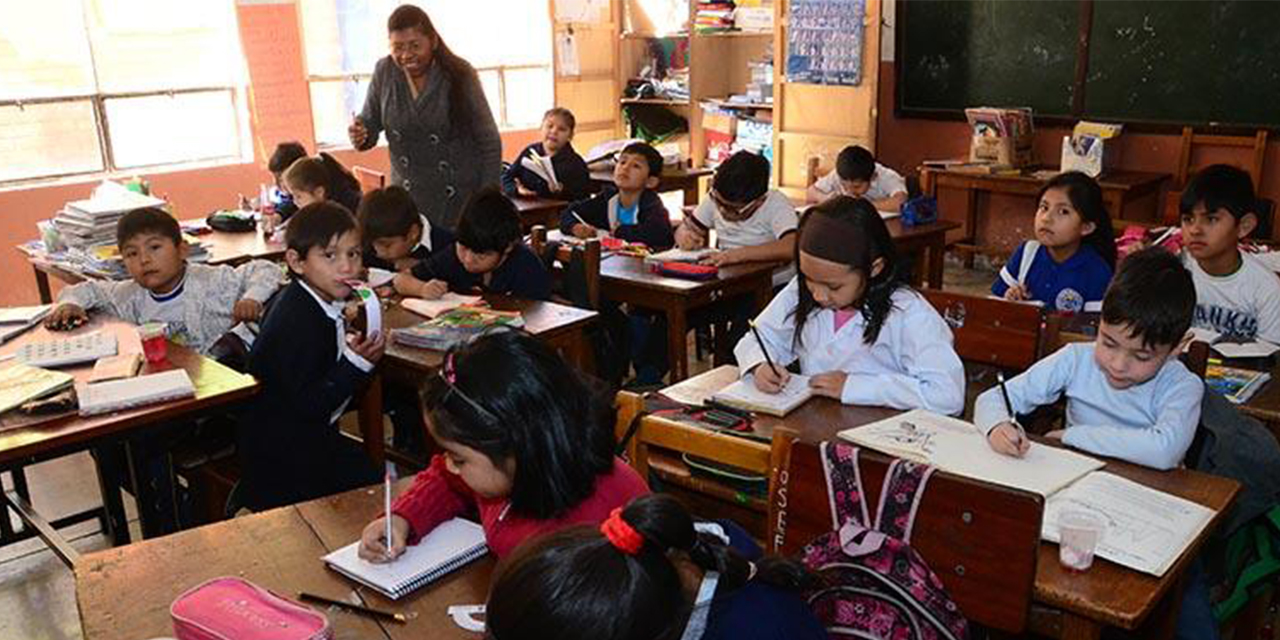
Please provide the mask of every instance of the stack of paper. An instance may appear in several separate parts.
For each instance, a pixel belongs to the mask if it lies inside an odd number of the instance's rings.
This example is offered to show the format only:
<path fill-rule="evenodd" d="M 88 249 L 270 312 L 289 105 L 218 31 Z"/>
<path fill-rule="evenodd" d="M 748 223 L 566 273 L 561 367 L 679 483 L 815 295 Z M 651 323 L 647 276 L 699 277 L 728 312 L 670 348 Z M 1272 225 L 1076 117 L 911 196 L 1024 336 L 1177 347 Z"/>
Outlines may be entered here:
<path fill-rule="evenodd" d="M 93 245 L 108 243 L 114 244 L 116 237 L 116 225 L 119 219 L 130 210 L 146 207 L 164 207 L 168 204 L 162 199 L 136 193 L 122 188 L 110 189 L 98 188 L 91 199 L 68 202 L 52 220 L 65 243 L 72 247 L 85 249 Z"/>
<path fill-rule="evenodd" d="M 0 308 L 0 344 L 16 337 L 42 321 L 52 309 L 52 304 L 35 306 Z"/>
<path fill-rule="evenodd" d="M 91 384 L 77 385 L 77 393 L 81 416 L 89 416 L 184 398 L 194 397 L 195 391 L 194 385 L 184 369 L 175 369 L 168 371 L 131 378 Z"/>

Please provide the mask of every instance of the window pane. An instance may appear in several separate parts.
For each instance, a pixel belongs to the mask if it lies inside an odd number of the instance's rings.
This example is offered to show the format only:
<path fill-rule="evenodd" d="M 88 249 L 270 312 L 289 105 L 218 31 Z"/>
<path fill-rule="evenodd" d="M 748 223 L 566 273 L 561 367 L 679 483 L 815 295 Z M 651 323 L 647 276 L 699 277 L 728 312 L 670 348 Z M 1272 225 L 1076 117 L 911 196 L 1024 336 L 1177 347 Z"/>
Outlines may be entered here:
<path fill-rule="evenodd" d="M 226 0 L 203 0 L 195 2 L 176 2 L 172 0 L 86 0 L 89 30 L 100 89 L 106 93 L 132 92 L 215 86 L 236 86 L 244 84 L 245 66 L 236 28 L 234 3 Z"/>
<path fill-rule="evenodd" d="M 353 112 L 358 113 L 362 110 L 368 87 L 368 80 L 354 81 L 313 81 L 310 86 L 314 128 L 317 144 L 322 145 L 349 145 L 347 130 Z"/>
<path fill-rule="evenodd" d="M 114 99 L 105 102 L 110 141 L 116 166 L 122 168 L 238 156 L 240 151 L 237 114 L 233 91 L 220 91 Z"/>
<path fill-rule="evenodd" d="M 502 113 L 500 95 L 500 77 L 498 71 L 493 70 L 483 71 L 478 73 L 485 95 L 495 122 L 501 127 L 505 125 Z"/>
<path fill-rule="evenodd" d="M 505 72 L 506 92 L 506 108 L 509 126 L 516 128 L 530 127 L 535 128 L 540 125 L 543 113 L 553 106 L 554 100 L 552 72 L 550 67 L 535 69 L 510 69 Z"/>
<path fill-rule="evenodd" d="M 26 105 L 22 109 L 15 106 L 0 106 L 0 182 L 38 177 L 99 171 L 104 168 L 99 147 L 92 103 L 88 101 L 69 102 Z"/>
<path fill-rule="evenodd" d="M 480 10 L 475 3 L 458 0 L 420 0 L 414 3 L 426 10 L 443 39 L 453 51 L 477 67 L 487 67 L 503 65 L 551 63 L 551 31 L 548 3 L 532 0 L 488 0 Z"/>
<path fill-rule="evenodd" d="M 0 99 L 26 99 L 91 94 L 95 92 L 92 65 L 85 30 L 83 11 L 79 0 L 40 0 L 36 2 L 6 2 L 0 10 Z"/>
<path fill-rule="evenodd" d="M 356 73 L 371 73 L 377 61 L 388 53 L 387 35 L 385 29 L 386 19 L 397 4 L 383 0 L 301 0 L 300 5 L 308 74 L 313 75 L 338 75 Z"/>

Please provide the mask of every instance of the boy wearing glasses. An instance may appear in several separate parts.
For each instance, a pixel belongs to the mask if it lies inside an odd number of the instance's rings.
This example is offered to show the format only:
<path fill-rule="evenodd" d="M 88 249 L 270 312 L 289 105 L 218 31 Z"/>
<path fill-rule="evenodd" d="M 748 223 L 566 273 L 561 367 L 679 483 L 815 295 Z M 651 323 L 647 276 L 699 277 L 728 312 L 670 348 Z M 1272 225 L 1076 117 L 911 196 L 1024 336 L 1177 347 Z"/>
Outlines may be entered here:
<path fill-rule="evenodd" d="M 763 157 L 748 151 L 739 151 L 723 163 L 715 173 L 709 195 L 678 227 L 675 235 L 676 243 L 681 249 L 693 250 L 707 246 L 709 229 L 717 229 L 717 252 L 708 258 L 707 262 L 720 266 L 749 262 L 788 262 L 774 273 L 773 282 L 775 287 L 783 285 L 794 275 L 793 258 L 798 217 L 789 199 L 777 189 L 769 189 L 770 163 Z"/>
<path fill-rule="evenodd" d="M 560 230 L 566 235 L 584 239 L 603 234 L 634 243 L 642 243 L 651 249 L 659 251 L 670 248 L 674 243 L 673 234 L 667 210 L 654 190 L 658 185 L 663 165 L 661 154 L 651 146 L 641 141 L 627 145 L 618 155 L 613 174 L 615 187 L 590 198 L 570 205 L 562 214 Z"/>

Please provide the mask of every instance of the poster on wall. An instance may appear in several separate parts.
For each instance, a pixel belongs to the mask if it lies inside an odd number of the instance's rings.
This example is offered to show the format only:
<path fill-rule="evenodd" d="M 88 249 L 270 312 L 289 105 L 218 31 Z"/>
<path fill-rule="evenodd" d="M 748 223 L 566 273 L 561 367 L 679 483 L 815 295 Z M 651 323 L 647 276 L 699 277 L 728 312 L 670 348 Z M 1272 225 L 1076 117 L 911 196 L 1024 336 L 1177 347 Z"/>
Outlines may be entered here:
<path fill-rule="evenodd" d="M 788 82 L 855 86 L 860 85 L 864 39 L 865 0 L 790 0 L 790 10 L 786 72 Z"/>

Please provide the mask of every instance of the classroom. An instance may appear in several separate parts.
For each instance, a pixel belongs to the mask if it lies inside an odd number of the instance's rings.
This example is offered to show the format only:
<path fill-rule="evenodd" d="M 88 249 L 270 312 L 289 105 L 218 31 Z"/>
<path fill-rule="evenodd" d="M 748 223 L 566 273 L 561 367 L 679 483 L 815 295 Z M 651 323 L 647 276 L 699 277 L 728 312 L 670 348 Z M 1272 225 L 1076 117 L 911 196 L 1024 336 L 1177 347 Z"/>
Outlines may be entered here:
<path fill-rule="evenodd" d="M 1280 4 L 1250 0 L 563 0 L 46 0 L 0 5 L 0 441 L 0 639 L 23 640 L 408 638 L 671 640 L 751 638 L 1268 640 L 1280 624 L 1280 195 Z"/>

